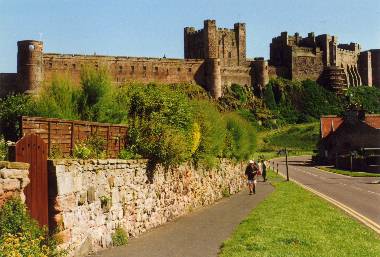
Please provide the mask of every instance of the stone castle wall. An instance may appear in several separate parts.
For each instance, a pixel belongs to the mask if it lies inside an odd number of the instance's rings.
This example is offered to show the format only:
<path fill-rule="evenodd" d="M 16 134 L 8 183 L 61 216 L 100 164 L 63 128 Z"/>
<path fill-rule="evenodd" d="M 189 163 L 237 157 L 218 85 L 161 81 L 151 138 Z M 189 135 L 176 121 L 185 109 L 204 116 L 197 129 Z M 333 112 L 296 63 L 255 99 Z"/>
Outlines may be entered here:
<path fill-rule="evenodd" d="M 106 68 L 107 69 L 114 84 L 119 84 L 136 81 L 144 83 L 154 82 L 167 83 L 194 83 L 205 86 L 205 79 L 204 60 L 191 60 L 179 59 L 157 58 L 119 57 L 107 56 L 85 55 L 77 55 L 43 54 L 44 78 L 44 83 L 50 83 L 55 76 L 67 74 L 75 82 L 79 83 L 81 71 L 85 67 L 96 69 Z"/>
<path fill-rule="evenodd" d="M 8 199 L 14 197 L 20 197 L 22 201 L 25 201 L 25 196 L 23 191 L 30 181 L 28 176 L 29 172 L 29 164 L 25 163 L 1 161 L 0 164 L 0 209 L 4 202 Z"/>
<path fill-rule="evenodd" d="M 91 250 L 97 250 L 111 245 L 111 235 L 119 225 L 126 230 L 130 236 L 136 236 L 150 229 L 165 223 L 202 206 L 209 205 L 220 199 L 226 194 L 233 194 L 239 192 L 244 185 L 243 167 L 226 160 L 220 160 L 220 168 L 210 170 L 196 169 L 191 165 L 184 165 L 166 170 L 159 165 L 153 174 L 147 170 L 149 165 L 145 160 L 90 160 L 86 161 L 64 160 L 50 161 L 49 168 L 49 186 L 50 226 L 58 228 L 58 235 L 64 242 L 63 247 L 70 247 L 72 250 L 71 255 L 78 256 L 84 254 Z"/>
<path fill-rule="evenodd" d="M 297 33 L 290 35 L 286 32 L 282 32 L 280 36 L 273 38 L 270 47 L 270 56 L 268 69 L 259 62 L 246 61 L 246 28 L 244 23 L 235 23 L 233 28 L 218 28 L 215 20 L 205 20 L 203 28 L 198 30 L 193 27 L 185 27 L 184 32 L 184 59 L 131 57 L 43 53 L 43 42 L 31 40 L 18 41 L 17 74 L 0 74 L 0 97 L 11 91 L 20 92 L 33 92 L 44 83 L 50 83 L 55 76 L 66 75 L 75 82 L 79 82 L 81 70 L 86 66 L 98 69 L 104 67 L 109 71 L 113 83 L 117 85 L 127 82 L 194 83 L 201 85 L 215 98 L 220 97 L 224 88 L 234 83 L 256 87 L 265 83 L 269 78 L 282 77 L 295 80 L 312 79 L 322 83 L 335 80 L 325 70 L 333 66 L 343 70 L 343 79 L 340 88 L 364 84 L 380 86 L 379 49 L 369 50 L 371 54 L 364 56 L 359 45 L 355 43 L 345 44 L 338 44 L 338 37 L 325 34 L 316 36 L 312 32 L 303 38 Z"/>

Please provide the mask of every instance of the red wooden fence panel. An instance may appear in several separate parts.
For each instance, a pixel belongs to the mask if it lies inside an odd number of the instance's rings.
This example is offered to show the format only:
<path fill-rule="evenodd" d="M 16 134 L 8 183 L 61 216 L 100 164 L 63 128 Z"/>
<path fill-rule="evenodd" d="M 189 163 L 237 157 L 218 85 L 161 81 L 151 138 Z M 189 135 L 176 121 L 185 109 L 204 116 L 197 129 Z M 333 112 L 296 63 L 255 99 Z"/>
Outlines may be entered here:
<path fill-rule="evenodd" d="M 15 159 L 19 162 L 25 162 L 30 164 L 29 175 L 30 182 L 24 191 L 26 198 L 26 204 L 32 217 L 38 221 L 41 226 L 48 225 L 48 186 L 47 161 L 48 153 L 47 144 L 39 136 L 31 134 L 23 137 L 16 143 L 15 150 Z"/>
<path fill-rule="evenodd" d="M 124 148 L 126 144 L 127 126 L 114 124 L 83 121 L 68 120 L 37 117 L 29 117 L 23 116 L 21 124 L 22 136 L 33 134 L 40 136 L 48 145 L 48 152 L 50 153 L 53 148 L 58 149 L 64 157 L 69 157 L 72 153 L 74 145 L 85 140 L 92 135 L 95 135 L 103 139 L 104 139 L 107 153 L 108 156 L 113 158 L 118 156 L 120 150 Z"/>

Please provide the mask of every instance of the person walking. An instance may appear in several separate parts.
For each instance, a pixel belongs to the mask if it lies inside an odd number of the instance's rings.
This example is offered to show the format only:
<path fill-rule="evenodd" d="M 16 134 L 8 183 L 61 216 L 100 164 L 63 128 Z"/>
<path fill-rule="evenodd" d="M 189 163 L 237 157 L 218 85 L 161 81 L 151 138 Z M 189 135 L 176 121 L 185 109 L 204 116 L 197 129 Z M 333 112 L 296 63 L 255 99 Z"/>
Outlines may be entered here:
<path fill-rule="evenodd" d="M 258 167 L 255 162 L 254 160 L 250 160 L 249 163 L 246 168 L 245 173 L 245 174 L 247 178 L 247 182 L 249 190 L 249 194 L 252 195 L 252 193 L 256 194 L 255 186 L 257 181 L 256 180 L 256 176 L 258 172 Z"/>

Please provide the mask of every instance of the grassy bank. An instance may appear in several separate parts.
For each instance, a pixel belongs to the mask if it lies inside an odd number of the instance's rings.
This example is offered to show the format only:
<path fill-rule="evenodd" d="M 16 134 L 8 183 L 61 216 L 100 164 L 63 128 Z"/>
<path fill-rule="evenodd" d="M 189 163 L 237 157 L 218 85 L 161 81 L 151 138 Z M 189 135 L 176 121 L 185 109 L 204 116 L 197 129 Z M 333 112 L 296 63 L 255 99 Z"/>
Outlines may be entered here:
<path fill-rule="evenodd" d="M 372 173 L 357 171 L 353 171 L 343 170 L 321 166 L 317 168 L 319 169 L 328 172 L 344 175 L 354 177 L 380 177 L 380 174 Z"/>
<path fill-rule="evenodd" d="M 238 227 L 230 239 L 224 243 L 221 250 L 220 257 L 263 256 L 356 256 L 378 256 L 380 249 L 380 237 L 376 233 L 349 217 L 340 210 L 309 192 L 290 182 L 283 182 L 280 177 L 276 177 L 271 171 L 270 176 L 276 189 L 273 193 L 250 214 Z"/>
<path fill-rule="evenodd" d="M 290 156 L 305 155 L 312 155 L 314 149 L 316 149 L 316 145 L 319 139 L 319 122 L 314 122 L 312 123 L 300 124 L 296 124 L 282 127 L 278 129 L 267 130 L 259 131 L 257 136 L 258 140 L 258 149 L 255 155 L 256 159 L 259 156 L 263 156 L 267 159 L 277 157 L 278 150 L 282 149 L 287 148 Z"/>

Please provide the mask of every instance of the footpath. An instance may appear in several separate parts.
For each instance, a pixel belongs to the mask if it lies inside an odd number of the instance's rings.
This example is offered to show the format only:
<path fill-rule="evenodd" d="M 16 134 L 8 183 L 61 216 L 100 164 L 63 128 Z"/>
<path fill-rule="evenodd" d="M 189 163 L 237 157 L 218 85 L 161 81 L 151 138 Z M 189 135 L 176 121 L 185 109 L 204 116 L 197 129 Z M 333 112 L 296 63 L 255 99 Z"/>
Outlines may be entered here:
<path fill-rule="evenodd" d="M 250 212 L 275 189 L 267 182 L 259 182 L 257 185 L 257 191 L 255 195 L 248 195 L 248 189 L 244 189 L 239 193 L 228 198 L 223 199 L 215 204 L 210 206 L 199 209 L 189 214 L 145 233 L 139 237 L 130 239 L 127 245 L 122 247 L 116 247 L 95 253 L 90 256 L 97 257 L 179 257 L 216 257 L 219 252 L 221 244 L 229 237 L 240 222 L 245 219 Z"/>

